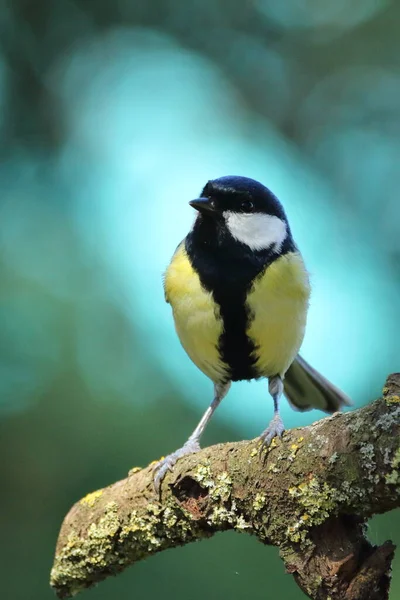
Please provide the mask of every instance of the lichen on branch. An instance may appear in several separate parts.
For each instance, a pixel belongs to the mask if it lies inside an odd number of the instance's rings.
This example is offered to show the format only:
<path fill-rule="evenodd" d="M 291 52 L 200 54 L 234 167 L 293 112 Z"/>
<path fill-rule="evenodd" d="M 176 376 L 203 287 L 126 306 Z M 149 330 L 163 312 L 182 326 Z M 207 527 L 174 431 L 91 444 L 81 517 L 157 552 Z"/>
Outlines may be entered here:
<path fill-rule="evenodd" d="M 388 597 L 390 567 L 395 547 L 389 542 L 375 548 L 366 539 L 363 524 L 371 516 L 400 506 L 400 373 L 388 377 L 381 399 L 361 409 L 323 419 L 310 426 L 288 431 L 260 455 L 258 440 L 217 445 L 181 459 L 163 481 L 160 498 L 154 492 L 151 466 L 144 469 L 134 468 L 126 479 L 87 495 L 74 506 L 64 520 L 59 537 L 50 583 L 60 598 L 67 598 L 138 561 L 162 550 L 208 537 L 219 531 L 231 529 L 256 535 L 261 542 L 278 546 L 288 572 L 293 574 L 299 585 L 312 600 L 384 600 Z"/>

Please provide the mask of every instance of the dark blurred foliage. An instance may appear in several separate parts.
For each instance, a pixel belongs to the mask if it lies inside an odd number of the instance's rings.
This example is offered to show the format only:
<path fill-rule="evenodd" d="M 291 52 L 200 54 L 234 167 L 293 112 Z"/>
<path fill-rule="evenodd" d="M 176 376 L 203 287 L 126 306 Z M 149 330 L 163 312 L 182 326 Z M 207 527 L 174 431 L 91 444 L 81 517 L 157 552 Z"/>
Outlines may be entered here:
<path fill-rule="evenodd" d="M 53 597 L 47 583 L 59 526 L 70 505 L 85 494 L 122 477 L 135 465 L 143 465 L 183 443 L 207 404 L 210 390 L 176 343 L 169 311 L 163 304 L 160 274 L 175 246 L 189 226 L 190 212 L 181 217 L 179 208 L 198 191 L 205 179 L 234 171 L 274 182 L 288 207 L 315 279 L 316 298 L 305 348 L 353 394 L 356 406 L 376 396 L 387 372 L 399 368 L 399 276 L 400 98 L 399 4 L 388 0 L 253 2 L 114 1 L 7 0 L 0 7 L 0 432 L 1 477 L 0 512 L 0 597 L 12 600 L 42 600 Z M 163 553 L 81 596 L 103 599 L 143 596 L 149 598 L 281 598 L 297 600 L 303 596 L 283 570 L 276 549 L 265 548 L 247 535 L 225 534 L 206 542 Z M 243 399 L 251 388 L 239 387 L 205 435 L 205 443 L 255 436 L 265 426 L 269 413 Z M 400 520 L 397 513 L 374 519 L 370 526 L 371 540 L 399 539 Z M 309 422 L 321 415 L 286 413 L 289 425 Z M 392 599 L 400 595 L 399 558 L 395 561 Z"/>

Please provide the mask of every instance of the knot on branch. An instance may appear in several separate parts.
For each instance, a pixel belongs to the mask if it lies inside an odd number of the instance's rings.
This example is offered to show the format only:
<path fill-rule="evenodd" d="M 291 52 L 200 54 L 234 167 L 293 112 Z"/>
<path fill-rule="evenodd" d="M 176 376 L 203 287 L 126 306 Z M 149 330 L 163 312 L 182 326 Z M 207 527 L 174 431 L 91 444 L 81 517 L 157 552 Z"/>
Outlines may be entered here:
<path fill-rule="evenodd" d="M 391 542 L 386 542 L 381 546 L 377 547 L 370 544 L 365 536 L 365 524 L 356 517 L 344 515 L 337 517 L 332 517 L 311 532 L 312 543 L 308 551 L 299 552 L 292 548 L 281 551 L 288 572 L 293 574 L 299 586 L 310 597 L 316 600 L 326 600 L 330 598 L 345 600 L 381 600 L 388 597 L 390 578 L 390 569 L 395 547 Z"/>
<path fill-rule="evenodd" d="M 207 507 L 207 499 L 209 495 L 209 490 L 206 488 L 201 486 L 199 482 L 192 477 L 187 475 L 170 487 L 172 496 L 176 499 L 182 509 L 190 514 L 195 521 L 205 517 L 205 511 Z"/>

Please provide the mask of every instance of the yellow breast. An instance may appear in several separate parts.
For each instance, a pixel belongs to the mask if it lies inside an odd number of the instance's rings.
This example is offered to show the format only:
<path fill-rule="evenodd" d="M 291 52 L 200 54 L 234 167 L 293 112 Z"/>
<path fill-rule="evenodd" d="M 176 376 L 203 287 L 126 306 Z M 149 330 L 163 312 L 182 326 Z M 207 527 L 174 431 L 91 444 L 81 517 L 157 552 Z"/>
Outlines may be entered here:
<path fill-rule="evenodd" d="M 255 346 L 256 367 L 260 376 L 272 376 L 276 374 L 284 375 L 297 354 L 299 350 L 304 337 L 310 292 L 309 278 L 301 255 L 297 252 L 287 254 L 279 258 L 270 265 L 263 274 L 257 277 L 247 298 L 248 309 L 253 318 L 247 330 L 247 334 Z"/>
<path fill-rule="evenodd" d="M 166 299 L 172 306 L 176 330 L 183 347 L 197 367 L 215 382 L 225 380 L 227 372 L 227 366 L 222 362 L 217 348 L 219 339 L 223 329 L 223 325 L 218 306 L 214 301 L 212 295 L 202 287 L 198 276 L 192 267 L 182 242 L 178 248 L 165 274 L 164 284 Z"/>

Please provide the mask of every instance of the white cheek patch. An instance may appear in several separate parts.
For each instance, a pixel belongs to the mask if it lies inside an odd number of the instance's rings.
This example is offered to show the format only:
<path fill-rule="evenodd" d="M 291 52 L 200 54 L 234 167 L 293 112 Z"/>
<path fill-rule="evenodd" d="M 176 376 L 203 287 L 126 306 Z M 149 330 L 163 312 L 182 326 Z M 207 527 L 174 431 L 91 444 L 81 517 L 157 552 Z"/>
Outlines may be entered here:
<path fill-rule="evenodd" d="M 232 236 L 237 240 L 247 245 L 253 250 L 260 250 L 274 247 L 274 252 L 279 252 L 287 235 L 287 230 L 286 223 L 277 217 L 261 213 L 239 213 L 228 211 L 223 213 L 227 226 Z"/>

